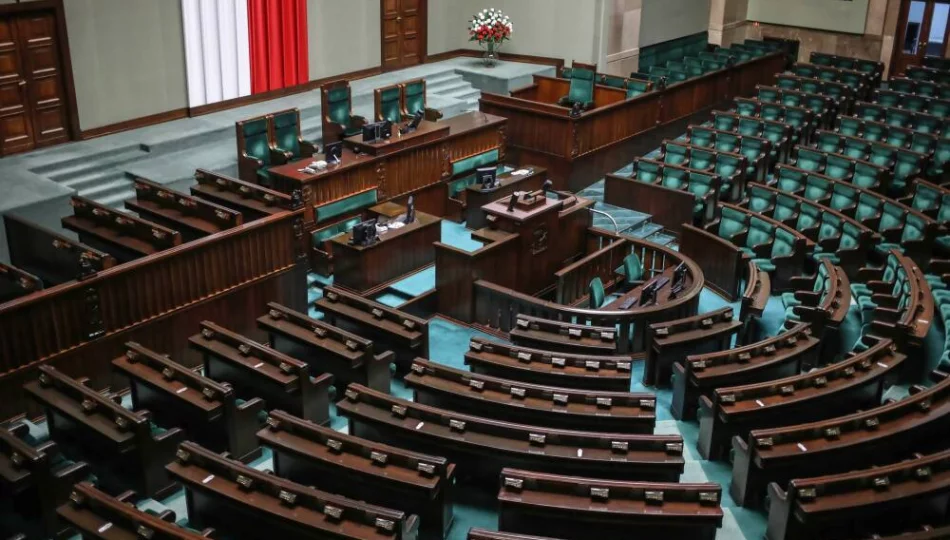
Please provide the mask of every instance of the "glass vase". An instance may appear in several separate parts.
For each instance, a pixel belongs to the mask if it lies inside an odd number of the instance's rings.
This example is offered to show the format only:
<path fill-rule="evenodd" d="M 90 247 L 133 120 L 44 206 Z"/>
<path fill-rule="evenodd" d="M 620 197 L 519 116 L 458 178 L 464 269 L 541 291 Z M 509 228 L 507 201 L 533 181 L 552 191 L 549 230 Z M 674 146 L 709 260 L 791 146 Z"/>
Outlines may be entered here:
<path fill-rule="evenodd" d="M 486 41 L 484 44 L 485 50 L 483 57 L 483 63 L 485 67 L 490 68 L 494 67 L 498 60 L 498 50 L 500 47 L 500 43 L 493 41 Z"/>

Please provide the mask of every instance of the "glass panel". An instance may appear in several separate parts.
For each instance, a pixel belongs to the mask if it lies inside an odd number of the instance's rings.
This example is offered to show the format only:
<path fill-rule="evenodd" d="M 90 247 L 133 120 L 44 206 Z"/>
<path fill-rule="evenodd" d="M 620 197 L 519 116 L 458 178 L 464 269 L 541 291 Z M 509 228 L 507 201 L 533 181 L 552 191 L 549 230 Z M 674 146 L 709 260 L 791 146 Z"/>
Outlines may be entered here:
<path fill-rule="evenodd" d="M 904 37 L 903 52 L 910 55 L 916 55 L 918 52 L 918 44 L 920 40 L 920 33 L 926 7 L 926 1 L 912 1 L 910 6 L 907 25 L 905 31 Z"/>
<path fill-rule="evenodd" d="M 938 3 L 934 5 L 934 9 L 930 25 L 930 30 L 925 53 L 926 56 L 932 56 L 943 57 L 944 43 L 948 21 L 948 17 L 950 17 L 950 4 Z"/>

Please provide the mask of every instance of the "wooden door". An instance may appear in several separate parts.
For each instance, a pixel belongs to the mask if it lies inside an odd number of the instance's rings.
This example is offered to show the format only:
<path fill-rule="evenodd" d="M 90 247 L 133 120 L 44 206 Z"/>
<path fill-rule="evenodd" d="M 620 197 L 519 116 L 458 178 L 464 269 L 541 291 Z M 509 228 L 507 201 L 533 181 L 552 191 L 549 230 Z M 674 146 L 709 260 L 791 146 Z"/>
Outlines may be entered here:
<path fill-rule="evenodd" d="M 903 0 L 901 10 L 898 26 L 898 33 L 890 74 L 894 75 L 903 73 L 908 65 L 921 65 L 925 56 L 944 56 L 950 24 L 950 4 L 928 0 Z"/>
<path fill-rule="evenodd" d="M 31 110 L 34 142 L 37 147 L 68 141 L 68 118 L 62 68 L 57 40 L 56 23 L 54 15 L 48 12 L 18 16 L 16 20 L 23 68 L 29 102 L 27 107 Z"/>
<path fill-rule="evenodd" d="M 33 126 L 28 85 L 26 79 L 24 62 L 20 53 L 18 34 L 18 26 L 15 18 L 2 18 L 0 22 L 0 154 L 7 154 L 34 149 Z"/>
<path fill-rule="evenodd" d="M 426 28 L 427 21 L 426 0 L 381 0 L 381 17 L 382 67 L 384 71 L 398 69 L 423 63 L 426 55 Z"/>

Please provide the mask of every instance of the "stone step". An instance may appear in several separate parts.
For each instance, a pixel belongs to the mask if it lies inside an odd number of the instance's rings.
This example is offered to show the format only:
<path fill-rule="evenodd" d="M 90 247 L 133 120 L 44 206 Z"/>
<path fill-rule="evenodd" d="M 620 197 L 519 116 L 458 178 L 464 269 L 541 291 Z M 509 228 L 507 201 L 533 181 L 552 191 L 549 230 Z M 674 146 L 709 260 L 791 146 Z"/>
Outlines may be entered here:
<path fill-rule="evenodd" d="M 460 89 L 452 93 L 446 94 L 442 94 L 449 97 L 463 101 L 467 102 L 471 100 L 477 100 L 481 95 L 480 91 L 472 87 L 467 87 L 469 88 Z"/>
<path fill-rule="evenodd" d="M 109 169 L 92 171 L 85 175 L 73 178 L 59 183 L 80 192 L 85 192 L 103 183 L 126 178 L 126 174 L 121 170 L 114 168 Z"/>
<path fill-rule="evenodd" d="M 439 72 L 425 77 L 427 89 L 431 89 L 432 86 L 439 83 L 450 80 L 458 79 L 463 77 L 457 73 L 453 70 L 449 70 L 447 71 Z"/>
<path fill-rule="evenodd" d="M 133 159 L 149 153 L 138 144 L 129 144 L 129 145 L 117 147 L 112 149 L 100 151 L 93 154 L 84 154 L 31 168 L 30 171 L 48 177 L 50 173 L 57 174 L 67 174 L 70 170 L 81 169 L 88 167 L 90 163 L 99 160 L 104 160 L 108 163 L 120 163 L 129 159 Z"/>
<path fill-rule="evenodd" d="M 436 94 L 443 93 L 446 89 L 468 84 L 461 75 L 453 74 L 436 79 L 430 78 L 427 79 L 426 84 L 427 93 L 434 93 Z"/>
<path fill-rule="evenodd" d="M 58 164 L 42 167 L 46 171 L 41 171 L 37 168 L 32 171 L 48 177 L 52 180 L 68 186 L 68 181 L 79 179 L 150 156 L 149 152 L 136 147 L 124 151 L 104 156 L 97 154 L 80 161 L 73 161 L 63 164 Z"/>
<path fill-rule="evenodd" d="M 122 202 L 126 198 L 134 198 L 135 194 L 131 179 L 123 178 L 102 183 L 84 191 L 79 192 L 80 196 L 93 200 L 101 204 L 112 207 L 120 207 Z M 119 198 L 120 196 L 125 198 Z"/>

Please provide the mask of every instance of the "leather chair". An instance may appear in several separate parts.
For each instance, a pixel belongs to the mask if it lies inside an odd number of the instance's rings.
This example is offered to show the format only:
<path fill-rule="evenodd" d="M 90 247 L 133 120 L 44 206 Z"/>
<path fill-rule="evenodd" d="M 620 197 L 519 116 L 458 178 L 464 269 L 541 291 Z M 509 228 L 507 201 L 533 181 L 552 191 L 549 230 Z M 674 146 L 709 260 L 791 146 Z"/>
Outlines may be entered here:
<path fill-rule="evenodd" d="M 424 111 L 424 119 L 428 121 L 436 121 L 444 117 L 441 111 L 427 107 L 426 92 L 426 81 L 420 78 L 401 83 L 402 91 L 402 113 L 404 117 L 413 117 L 419 110 Z"/>
<path fill-rule="evenodd" d="M 316 145 L 303 139 L 301 132 L 300 112 L 298 108 L 294 108 L 272 114 L 273 134 L 273 145 L 272 160 L 275 165 L 286 163 L 293 160 L 310 157 L 318 150 Z"/>
<path fill-rule="evenodd" d="M 584 110 L 588 110 L 594 107 L 594 93 L 596 74 L 596 66 L 574 62 L 572 65 L 571 72 L 569 94 L 561 98 L 558 102 L 559 105 L 570 107 L 579 102 Z"/>
<path fill-rule="evenodd" d="M 352 114 L 352 103 L 351 90 L 347 81 L 336 81 L 324 85 L 321 90 L 323 137 L 324 144 L 336 142 L 348 137 L 360 134 L 362 127 L 366 122 L 366 118 Z"/>
<path fill-rule="evenodd" d="M 403 120 L 402 107 L 402 94 L 400 84 L 374 89 L 375 112 L 374 119 L 375 122 L 387 121 L 398 123 Z"/>
<path fill-rule="evenodd" d="M 238 163 L 240 179 L 247 182 L 269 186 L 269 174 L 267 169 L 272 163 L 272 156 L 271 135 L 272 129 L 271 116 L 267 115 L 236 122 L 236 134 L 238 149 Z"/>

